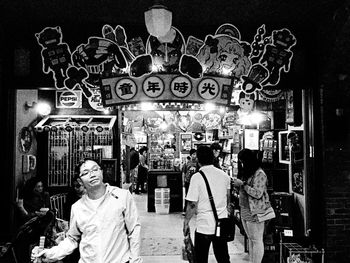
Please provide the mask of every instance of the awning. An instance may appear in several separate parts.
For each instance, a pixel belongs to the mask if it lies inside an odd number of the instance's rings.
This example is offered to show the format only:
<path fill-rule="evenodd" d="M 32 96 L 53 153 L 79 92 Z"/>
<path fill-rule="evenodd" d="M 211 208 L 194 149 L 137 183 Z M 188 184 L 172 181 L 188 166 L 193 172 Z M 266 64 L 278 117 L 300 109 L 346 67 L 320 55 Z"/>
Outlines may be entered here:
<path fill-rule="evenodd" d="M 116 120 L 116 116 L 91 115 L 49 115 L 43 119 L 35 126 L 35 130 L 40 132 L 43 131 L 48 131 L 67 130 L 65 131 L 81 130 L 85 132 L 90 131 L 94 131 L 101 132 L 105 130 L 111 130 L 113 127 Z"/>

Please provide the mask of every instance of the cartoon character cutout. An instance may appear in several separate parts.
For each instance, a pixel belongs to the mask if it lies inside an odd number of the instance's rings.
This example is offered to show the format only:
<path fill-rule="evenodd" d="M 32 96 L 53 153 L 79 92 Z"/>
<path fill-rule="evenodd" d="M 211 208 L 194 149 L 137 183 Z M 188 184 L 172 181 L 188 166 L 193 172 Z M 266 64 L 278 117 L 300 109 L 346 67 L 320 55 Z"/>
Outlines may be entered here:
<path fill-rule="evenodd" d="M 240 107 L 237 112 L 239 118 L 238 123 L 241 124 L 246 124 L 245 121 L 245 117 L 249 115 L 248 114 L 252 112 L 254 108 L 256 96 L 255 93 L 247 94 L 243 91 L 241 91 L 239 95 L 239 105 Z"/>
<path fill-rule="evenodd" d="M 41 45 L 42 49 L 41 53 L 43 66 L 43 72 L 47 74 L 52 71 L 55 83 L 55 87 L 58 89 L 64 88 L 64 81 L 66 77 L 66 71 L 70 65 L 72 65 L 71 57 L 71 53 L 68 45 L 62 42 L 62 33 L 60 27 L 46 27 L 39 33 L 35 34 L 38 42 Z"/>
<path fill-rule="evenodd" d="M 263 66 L 260 64 L 254 64 L 251 68 L 248 74 L 248 76 L 242 76 L 243 81 L 242 85 L 242 89 L 245 93 L 249 94 L 255 92 L 255 91 L 259 91 L 263 88 L 261 83 L 266 79 L 268 78 L 269 74 L 268 70 Z"/>
<path fill-rule="evenodd" d="M 88 79 L 88 74 L 86 70 L 83 68 L 77 68 L 73 66 L 67 69 L 67 77 L 64 81 L 66 88 L 70 90 L 81 89 L 85 97 L 88 98 L 93 95 L 91 91 L 90 91 L 86 82 L 87 77 Z"/>
<path fill-rule="evenodd" d="M 216 75 L 231 76 L 239 78 L 243 75 L 247 75 L 251 66 L 251 62 L 248 57 L 249 55 L 249 44 L 238 40 L 234 38 L 227 35 L 219 35 L 214 37 L 210 35 L 206 36 L 205 44 L 201 48 L 197 56 L 198 59 L 204 68 L 204 73 L 209 74 Z"/>
<path fill-rule="evenodd" d="M 270 131 L 264 133 L 262 138 L 260 141 L 260 151 L 263 151 L 262 160 L 263 163 L 273 163 L 273 154 L 276 152 L 277 148 L 277 140 L 274 139 L 274 136 L 272 131 Z"/>
<path fill-rule="evenodd" d="M 87 44 L 82 44 L 73 52 L 72 57 L 75 66 L 85 68 L 89 75 L 86 81 L 89 88 L 95 89 L 100 87 L 100 81 L 102 77 L 111 77 L 115 74 L 119 74 L 124 72 L 127 67 L 127 61 L 122 51 L 118 45 L 114 42 L 110 40 L 105 38 L 95 37 L 90 37 Z"/>
<path fill-rule="evenodd" d="M 150 35 L 146 43 L 146 53 L 151 55 L 153 59 L 153 65 L 154 71 L 168 73 L 174 73 L 179 72 L 179 67 L 180 59 L 182 55 L 185 51 L 185 42 L 183 37 L 181 33 L 173 26 L 170 31 L 173 33 L 169 37 L 163 38 L 158 38 L 154 36 Z"/>
<path fill-rule="evenodd" d="M 293 52 L 290 49 L 296 44 L 296 40 L 295 36 L 291 34 L 291 32 L 287 29 L 282 29 L 280 30 L 274 30 L 272 34 L 272 44 L 267 44 L 265 47 L 265 51 L 260 61 L 260 63 L 264 65 L 270 73 L 270 76 L 265 80 L 263 84 L 277 85 L 280 79 L 280 74 L 283 68 L 283 72 L 289 72 L 290 68 L 290 64 L 293 56 Z"/>

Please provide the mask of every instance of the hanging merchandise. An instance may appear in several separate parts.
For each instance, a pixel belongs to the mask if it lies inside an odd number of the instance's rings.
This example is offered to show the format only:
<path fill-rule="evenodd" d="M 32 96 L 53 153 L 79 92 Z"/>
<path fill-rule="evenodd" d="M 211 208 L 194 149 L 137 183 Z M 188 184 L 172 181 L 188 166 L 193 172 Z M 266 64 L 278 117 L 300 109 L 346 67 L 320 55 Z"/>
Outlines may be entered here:
<path fill-rule="evenodd" d="M 260 150 L 263 151 L 263 155 L 262 160 L 263 163 L 272 163 L 273 161 L 273 153 L 277 152 L 276 151 L 277 145 L 277 141 L 273 139 L 274 135 L 273 136 L 273 132 L 269 131 L 270 132 L 265 132 L 261 140 L 260 141 Z"/>

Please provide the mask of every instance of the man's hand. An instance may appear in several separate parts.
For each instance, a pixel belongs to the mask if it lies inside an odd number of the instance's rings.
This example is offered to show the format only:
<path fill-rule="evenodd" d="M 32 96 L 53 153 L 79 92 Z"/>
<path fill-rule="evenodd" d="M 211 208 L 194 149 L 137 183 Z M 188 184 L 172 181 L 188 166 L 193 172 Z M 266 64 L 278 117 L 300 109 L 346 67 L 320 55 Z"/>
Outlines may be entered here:
<path fill-rule="evenodd" d="M 184 236 L 186 236 L 190 233 L 190 229 L 189 224 L 188 222 L 184 221 L 183 232 Z"/>
<path fill-rule="evenodd" d="M 46 249 L 40 250 L 42 249 L 38 246 L 36 246 L 32 249 L 31 256 L 31 262 L 35 263 L 39 262 L 55 262 L 46 258 Z M 41 258 L 41 261 L 40 260 Z"/>

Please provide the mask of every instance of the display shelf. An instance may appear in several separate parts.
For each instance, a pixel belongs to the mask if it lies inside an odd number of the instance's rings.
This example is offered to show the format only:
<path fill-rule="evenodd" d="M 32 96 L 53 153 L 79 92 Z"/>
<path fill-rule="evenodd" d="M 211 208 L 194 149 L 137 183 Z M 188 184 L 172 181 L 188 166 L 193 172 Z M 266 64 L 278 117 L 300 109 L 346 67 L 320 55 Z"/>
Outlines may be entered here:
<path fill-rule="evenodd" d="M 280 246 L 280 263 L 297 263 L 295 262 L 302 263 L 324 263 L 324 256 L 325 252 L 324 249 L 318 250 L 318 249 L 314 247 L 306 248 L 297 243 L 282 243 L 281 241 Z"/>

